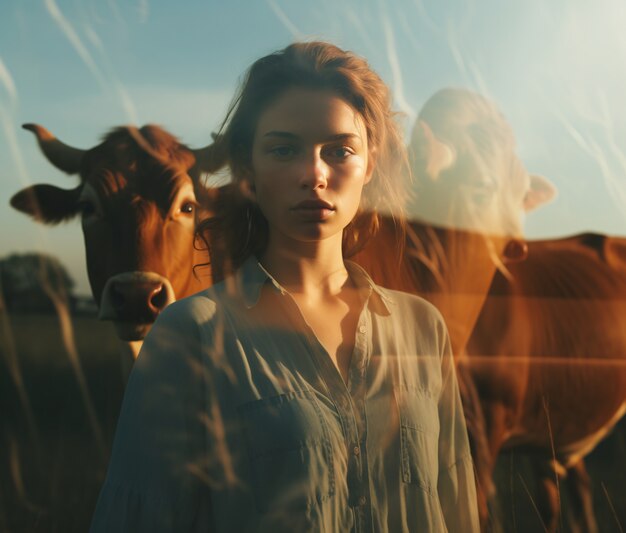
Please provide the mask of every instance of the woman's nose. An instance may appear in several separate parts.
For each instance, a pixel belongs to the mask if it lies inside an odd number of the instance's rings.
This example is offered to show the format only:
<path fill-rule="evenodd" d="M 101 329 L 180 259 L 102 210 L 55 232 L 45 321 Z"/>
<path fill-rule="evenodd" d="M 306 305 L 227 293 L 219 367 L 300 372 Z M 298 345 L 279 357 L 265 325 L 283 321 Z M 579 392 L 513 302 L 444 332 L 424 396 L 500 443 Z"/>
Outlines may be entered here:
<path fill-rule="evenodd" d="M 329 171 L 328 165 L 319 154 L 315 154 L 305 159 L 303 166 L 300 182 L 301 188 L 310 188 L 313 190 L 322 189 L 326 188 L 328 179 Z"/>

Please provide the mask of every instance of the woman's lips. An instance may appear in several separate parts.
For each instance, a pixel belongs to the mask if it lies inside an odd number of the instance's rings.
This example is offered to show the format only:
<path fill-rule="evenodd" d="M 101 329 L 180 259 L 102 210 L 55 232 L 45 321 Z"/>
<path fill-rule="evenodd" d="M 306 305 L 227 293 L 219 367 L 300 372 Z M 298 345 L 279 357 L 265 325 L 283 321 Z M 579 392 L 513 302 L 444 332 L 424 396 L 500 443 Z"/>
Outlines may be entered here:
<path fill-rule="evenodd" d="M 292 210 L 298 215 L 309 220 L 325 220 L 333 214 L 335 210 L 333 206 L 327 202 L 320 200 L 306 200 L 296 205 Z"/>

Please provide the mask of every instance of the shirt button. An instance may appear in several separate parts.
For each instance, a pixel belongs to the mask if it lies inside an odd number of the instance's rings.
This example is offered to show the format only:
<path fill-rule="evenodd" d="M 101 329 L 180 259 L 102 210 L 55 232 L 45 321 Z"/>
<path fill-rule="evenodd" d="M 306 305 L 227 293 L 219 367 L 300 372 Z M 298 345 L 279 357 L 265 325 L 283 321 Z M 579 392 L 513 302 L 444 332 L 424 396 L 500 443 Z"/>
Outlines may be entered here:
<path fill-rule="evenodd" d="M 366 504 L 367 500 L 365 496 L 361 496 L 359 499 L 359 505 L 364 506 Z"/>
<path fill-rule="evenodd" d="M 353 453 L 355 456 L 359 456 L 360 454 L 360 448 L 357 446 L 356 445 L 353 449 Z"/>
<path fill-rule="evenodd" d="M 362 333 L 362 334 L 366 332 L 366 327 L 365 325 L 361 325 L 359 328 L 359 332 Z"/>

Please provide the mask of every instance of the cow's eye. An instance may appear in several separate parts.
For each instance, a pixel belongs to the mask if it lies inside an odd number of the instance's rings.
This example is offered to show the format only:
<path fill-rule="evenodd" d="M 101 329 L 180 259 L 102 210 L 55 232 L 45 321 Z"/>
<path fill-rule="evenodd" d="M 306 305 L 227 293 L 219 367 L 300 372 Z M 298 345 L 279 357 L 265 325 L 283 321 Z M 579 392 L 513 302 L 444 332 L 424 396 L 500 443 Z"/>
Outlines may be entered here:
<path fill-rule="evenodd" d="M 493 197 L 494 191 L 486 190 L 481 190 L 476 192 L 472 195 L 472 199 L 475 205 L 480 206 L 484 206 L 488 205 L 491 201 Z"/>
<path fill-rule="evenodd" d="M 181 213 L 189 214 L 193 214 L 193 213 L 195 209 L 195 204 L 192 202 L 187 202 L 183 203 L 180 209 Z"/>
<path fill-rule="evenodd" d="M 492 181 L 480 181 L 482 182 L 475 183 L 470 186 L 470 197 L 473 204 L 480 207 L 487 206 L 493 199 L 496 192 L 496 187 Z"/>
<path fill-rule="evenodd" d="M 83 217 L 88 217 L 94 215 L 96 211 L 95 205 L 91 201 L 85 200 L 81 200 L 78 204 L 78 209 Z"/>

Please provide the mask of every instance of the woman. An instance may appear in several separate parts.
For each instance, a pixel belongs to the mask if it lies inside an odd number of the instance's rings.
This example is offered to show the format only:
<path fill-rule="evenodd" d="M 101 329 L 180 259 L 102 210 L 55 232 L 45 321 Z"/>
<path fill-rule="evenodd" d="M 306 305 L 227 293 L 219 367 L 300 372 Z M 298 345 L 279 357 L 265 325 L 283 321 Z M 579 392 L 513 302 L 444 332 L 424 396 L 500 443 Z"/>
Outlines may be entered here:
<path fill-rule="evenodd" d="M 446 329 L 439 313 L 421 298 L 377 287 L 363 270 L 345 259 L 376 229 L 376 208 L 391 209 L 403 197 L 399 171 L 406 160 L 390 108 L 388 89 L 363 59 L 326 43 L 296 43 L 253 64 L 220 134 L 218 165 L 225 158 L 236 183 L 234 200 L 208 224 L 208 235 L 222 234 L 238 270 L 216 286 L 167 307 L 147 337 L 128 384 L 107 477 L 92 525 L 92 531 L 390 531 L 474 531 L 477 527 L 472 466 Z"/>

